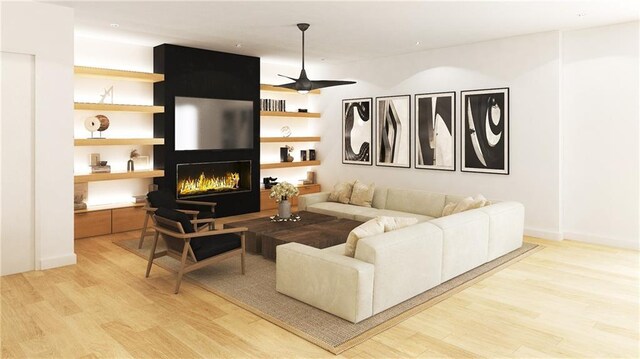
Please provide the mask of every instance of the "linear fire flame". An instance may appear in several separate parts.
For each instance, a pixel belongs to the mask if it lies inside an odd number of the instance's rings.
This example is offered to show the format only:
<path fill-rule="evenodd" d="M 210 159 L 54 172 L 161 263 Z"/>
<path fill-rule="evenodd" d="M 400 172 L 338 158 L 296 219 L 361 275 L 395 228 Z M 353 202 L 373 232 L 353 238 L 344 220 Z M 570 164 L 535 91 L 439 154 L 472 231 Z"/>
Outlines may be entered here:
<path fill-rule="evenodd" d="M 240 176 L 238 172 L 228 173 L 221 177 L 213 176 L 207 177 L 203 171 L 197 179 L 193 179 L 190 177 L 180 181 L 178 185 L 178 194 L 185 195 L 198 194 L 213 191 L 234 190 L 239 188 L 239 182 Z"/>

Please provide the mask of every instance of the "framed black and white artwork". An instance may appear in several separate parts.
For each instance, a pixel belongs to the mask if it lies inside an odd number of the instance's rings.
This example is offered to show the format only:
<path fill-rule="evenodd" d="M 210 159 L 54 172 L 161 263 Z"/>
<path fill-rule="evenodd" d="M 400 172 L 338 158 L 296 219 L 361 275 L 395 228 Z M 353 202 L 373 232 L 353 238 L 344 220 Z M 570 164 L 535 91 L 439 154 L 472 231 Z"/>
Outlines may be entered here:
<path fill-rule="evenodd" d="M 342 101 L 343 155 L 342 163 L 349 164 L 372 165 L 373 119 L 373 103 L 372 98 L 361 98 L 357 99 L 348 99 Z"/>
<path fill-rule="evenodd" d="M 376 166 L 383 166 L 410 168 L 410 141 L 411 137 L 410 120 L 410 104 L 411 100 L 409 95 L 400 96 L 376 97 Z"/>
<path fill-rule="evenodd" d="M 465 172 L 473 172 L 503 174 L 509 174 L 509 88 L 503 88 L 461 91 L 461 104 L 462 114 L 461 119 L 463 132 L 462 141 L 462 159 L 461 170 Z"/>
<path fill-rule="evenodd" d="M 438 93 L 419 94 L 415 95 L 415 114 L 414 118 L 415 124 L 415 168 L 455 171 L 455 164 L 456 160 L 455 151 L 456 134 L 455 119 L 455 92 L 444 92 Z"/>

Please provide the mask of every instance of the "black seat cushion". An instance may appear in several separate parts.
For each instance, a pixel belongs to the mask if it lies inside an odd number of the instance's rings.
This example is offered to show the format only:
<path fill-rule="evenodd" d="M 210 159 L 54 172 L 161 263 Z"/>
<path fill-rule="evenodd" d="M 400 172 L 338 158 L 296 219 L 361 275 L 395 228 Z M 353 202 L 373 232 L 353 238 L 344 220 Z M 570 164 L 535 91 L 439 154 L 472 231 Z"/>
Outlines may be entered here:
<path fill-rule="evenodd" d="M 187 233 L 192 233 L 195 231 L 192 223 L 191 222 L 191 217 L 185 213 L 172 209 L 171 209 L 161 207 L 156 210 L 155 215 L 174 221 L 180 222 L 186 234 Z"/>
<path fill-rule="evenodd" d="M 178 207 L 173 195 L 165 191 L 156 191 L 148 192 L 147 197 L 152 207 L 156 208 L 177 209 Z"/>
<path fill-rule="evenodd" d="M 190 243 L 197 260 L 199 261 L 217 255 L 227 252 L 234 249 L 241 248 L 241 242 L 240 237 L 234 234 L 228 233 L 229 234 L 224 234 L 212 236 L 199 237 L 191 239 Z"/>

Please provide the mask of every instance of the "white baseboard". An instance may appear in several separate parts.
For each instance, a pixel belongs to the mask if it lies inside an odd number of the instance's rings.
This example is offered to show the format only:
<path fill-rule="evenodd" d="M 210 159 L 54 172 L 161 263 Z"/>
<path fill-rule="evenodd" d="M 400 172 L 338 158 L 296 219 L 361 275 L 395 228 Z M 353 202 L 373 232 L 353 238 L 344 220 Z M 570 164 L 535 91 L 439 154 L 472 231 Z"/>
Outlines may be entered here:
<path fill-rule="evenodd" d="M 40 270 L 55 268 L 64 266 L 76 264 L 77 262 L 77 258 L 75 252 L 67 255 L 54 257 L 42 258 L 40 260 Z"/>
<path fill-rule="evenodd" d="M 523 233 L 527 236 L 543 239 L 560 241 L 564 238 L 563 237 L 562 233 L 558 232 L 544 230 L 533 228 L 525 228 Z"/>
<path fill-rule="evenodd" d="M 640 241 L 633 241 L 621 239 L 604 237 L 590 234 L 570 232 L 565 232 L 564 237 L 565 239 L 595 244 L 627 249 L 640 250 Z"/>

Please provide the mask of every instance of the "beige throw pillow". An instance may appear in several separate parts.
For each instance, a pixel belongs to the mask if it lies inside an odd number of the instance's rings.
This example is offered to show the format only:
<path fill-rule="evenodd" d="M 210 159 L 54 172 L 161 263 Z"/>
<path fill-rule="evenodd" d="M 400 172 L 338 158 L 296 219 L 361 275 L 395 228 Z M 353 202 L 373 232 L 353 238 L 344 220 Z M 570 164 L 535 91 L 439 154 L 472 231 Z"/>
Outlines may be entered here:
<path fill-rule="evenodd" d="M 328 201 L 334 202 L 338 202 L 348 204 L 350 200 L 354 183 L 352 182 L 343 182 L 335 185 L 333 189 L 328 198 Z"/>
<path fill-rule="evenodd" d="M 441 216 L 447 216 L 452 214 L 458 203 L 456 202 L 451 202 L 444 206 Z"/>
<path fill-rule="evenodd" d="M 371 207 L 375 188 L 374 184 L 367 185 L 364 183 L 356 180 L 353 187 L 349 203 L 354 205 L 366 207 Z"/>
<path fill-rule="evenodd" d="M 352 230 L 349 234 L 346 243 L 344 256 L 354 257 L 356 249 L 357 243 L 359 239 L 367 237 L 378 234 L 384 233 L 384 226 L 378 218 L 374 218 L 360 225 Z"/>
<path fill-rule="evenodd" d="M 411 217 L 397 217 L 381 216 L 376 218 L 383 224 L 384 228 L 384 232 L 387 232 L 402 228 L 418 223 L 417 218 Z"/>
<path fill-rule="evenodd" d="M 442 216 L 454 214 L 473 209 L 480 208 L 487 205 L 492 204 L 483 196 L 479 194 L 473 197 L 467 197 L 457 203 L 451 203 L 447 204 L 443 210 Z"/>

